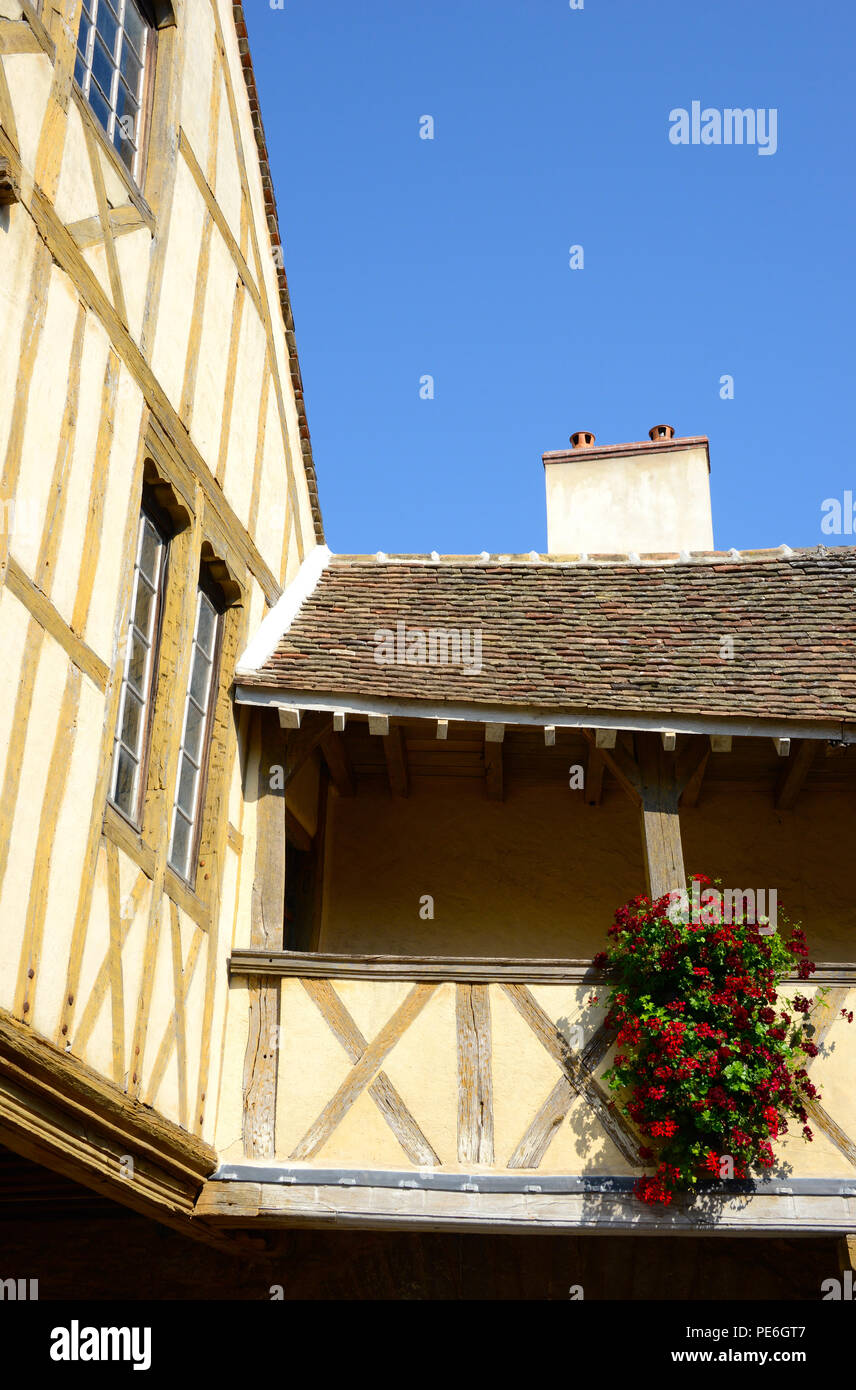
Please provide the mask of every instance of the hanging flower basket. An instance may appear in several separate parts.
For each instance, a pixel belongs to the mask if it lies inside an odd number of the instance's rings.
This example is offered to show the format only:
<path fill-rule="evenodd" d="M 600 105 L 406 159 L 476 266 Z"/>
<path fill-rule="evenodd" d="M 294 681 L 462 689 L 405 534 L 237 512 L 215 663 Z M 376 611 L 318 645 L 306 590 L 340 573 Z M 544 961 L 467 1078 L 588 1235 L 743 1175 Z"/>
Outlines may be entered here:
<path fill-rule="evenodd" d="M 675 899 L 667 896 L 653 903 L 641 896 L 619 909 L 609 933 L 610 945 L 593 963 L 606 971 L 611 987 L 605 1024 L 616 1033 L 616 1054 L 606 1077 L 618 1105 L 644 1138 L 641 1154 L 656 1170 L 635 1182 L 635 1195 L 646 1204 L 669 1204 L 675 1191 L 690 1190 L 702 1180 L 745 1179 L 774 1165 L 773 1144 L 788 1131 L 789 1120 L 799 1122 L 805 1141 L 813 1140 L 806 1105 L 820 1095 L 806 1072 L 806 1060 L 818 1054 L 811 1018 L 827 1008 L 824 989 L 811 1000 L 800 993 L 786 1000 L 777 993 L 782 980 L 795 972 L 806 982 L 815 971 L 802 929 L 779 921 L 777 930 L 765 922 L 729 921 L 709 877 L 694 876 L 707 901 L 701 914 L 675 912 Z"/>

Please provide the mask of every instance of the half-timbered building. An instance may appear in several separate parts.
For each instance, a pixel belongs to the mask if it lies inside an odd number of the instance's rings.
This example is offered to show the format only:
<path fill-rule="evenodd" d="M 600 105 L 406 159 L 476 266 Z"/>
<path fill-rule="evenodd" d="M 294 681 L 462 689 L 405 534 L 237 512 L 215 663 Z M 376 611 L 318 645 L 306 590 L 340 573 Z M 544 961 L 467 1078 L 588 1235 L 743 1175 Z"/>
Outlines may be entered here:
<path fill-rule="evenodd" d="M 243 1296 L 267 1297 L 267 1259 L 279 1250 L 278 1281 L 327 1295 L 380 1296 L 462 1295 L 441 1239 L 470 1243 L 497 1278 L 481 1292 L 514 1292 L 506 1237 L 553 1240 L 553 1255 L 514 1259 L 540 1290 L 560 1239 L 596 1285 L 618 1241 L 645 1239 L 648 1271 L 677 1234 L 695 1259 L 739 1234 L 758 1243 L 805 1240 L 833 1269 L 856 1225 L 856 1124 L 852 1043 L 841 1014 L 856 1007 L 850 860 L 856 786 L 856 550 L 713 551 L 707 440 L 656 425 L 643 443 L 602 447 L 581 430 L 568 450 L 545 454 L 549 548 L 523 555 L 333 555 L 325 544 L 270 172 L 241 4 L 204 0 L 0 0 L 0 246 L 4 328 L 0 343 L 0 1195 L 26 1223 L 46 1211 L 131 1212 L 195 1242 L 196 1268 L 233 1255 L 264 1270 Z M 682 888 L 689 868 L 777 899 L 809 932 L 828 1006 L 819 1030 L 812 1146 L 788 1140 L 772 1179 L 653 1213 L 631 1197 L 642 1164 L 637 1134 L 608 1106 L 603 1076 L 612 1055 L 593 965 L 616 907 L 637 893 Z M 69 1269 L 42 1229 L 42 1296 L 68 1296 Z M 114 1289 L 127 1242 L 118 1226 L 98 1253 Z M 40 1244 L 11 1238 L 5 1225 L 5 1258 Z M 596 1261 L 577 1244 L 589 1232 L 603 1236 Z"/>

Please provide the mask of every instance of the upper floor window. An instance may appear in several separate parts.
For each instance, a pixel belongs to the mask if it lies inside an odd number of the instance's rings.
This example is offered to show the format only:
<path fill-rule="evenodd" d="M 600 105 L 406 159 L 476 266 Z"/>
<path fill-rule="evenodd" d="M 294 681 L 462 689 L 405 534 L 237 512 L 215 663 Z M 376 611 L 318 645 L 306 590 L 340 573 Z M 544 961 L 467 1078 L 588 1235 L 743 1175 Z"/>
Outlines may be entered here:
<path fill-rule="evenodd" d="M 147 7 L 138 0 L 83 0 L 75 66 L 75 77 L 95 114 L 132 176 L 139 182 L 147 79 L 154 56 L 156 32 Z"/>
<path fill-rule="evenodd" d="M 204 788 L 217 686 L 217 678 L 224 600 L 218 588 L 203 570 L 198 589 L 188 685 L 185 700 L 180 754 L 173 813 L 168 864 L 189 884 L 194 880 L 200 835 Z"/>
<path fill-rule="evenodd" d="M 169 531 L 164 521 L 144 506 L 140 519 L 130 612 L 125 639 L 125 652 L 110 787 L 110 800 L 134 825 L 139 823 L 144 774 L 155 688 L 156 668 L 165 583 Z"/>

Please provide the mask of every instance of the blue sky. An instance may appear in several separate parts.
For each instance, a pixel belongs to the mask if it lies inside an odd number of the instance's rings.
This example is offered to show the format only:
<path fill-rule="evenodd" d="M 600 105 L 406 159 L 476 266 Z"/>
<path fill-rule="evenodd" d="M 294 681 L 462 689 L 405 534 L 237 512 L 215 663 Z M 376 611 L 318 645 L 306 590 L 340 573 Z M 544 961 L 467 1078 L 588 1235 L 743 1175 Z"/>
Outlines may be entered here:
<path fill-rule="evenodd" d="M 789 0 L 585 0 L 581 11 L 560 0 L 289 0 L 278 11 L 264 0 L 244 0 L 271 159 L 328 542 L 335 551 L 495 552 L 547 547 L 542 452 L 565 447 L 572 429 L 592 429 L 604 445 L 642 438 L 660 420 L 710 438 L 716 545 L 721 548 L 852 543 L 821 532 L 822 500 L 856 489 L 851 402 L 854 396 L 854 52 L 856 9 L 851 3 Z M 777 109 L 778 149 L 765 157 L 754 147 L 670 144 L 669 112 L 698 100 L 703 107 Z M 584 247 L 584 269 L 569 269 L 569 246 Z M 434 117 L 434 140 L 420 139 L 420 117 Z M 419 399 L 423 376 L 434 377 L 434 400 Z M 734 399 L 720 399 L 720 378 L 734 378 Z"/>

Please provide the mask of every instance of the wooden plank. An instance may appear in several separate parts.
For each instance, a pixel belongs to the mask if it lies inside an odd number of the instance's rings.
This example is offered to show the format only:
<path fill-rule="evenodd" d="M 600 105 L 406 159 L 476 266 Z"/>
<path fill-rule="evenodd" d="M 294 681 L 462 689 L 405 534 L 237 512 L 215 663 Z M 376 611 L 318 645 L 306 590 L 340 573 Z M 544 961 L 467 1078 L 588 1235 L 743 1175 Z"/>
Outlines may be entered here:
<path fill-rule="evenodd" d="M 198 1224 L 217 1228 L 263 1226 L 277 1227 L 473 1233 L 564 1232 L 577 1238 L 582 1230 L 601 1231 L 626 1236 L 629 1231 L 663 1235 L 663 1213 L 644 1207 L 630 1191 L 541 1192 L 530 1190 L 511 1192 L 411 1190 L 396 1188 L 239 1181 L 207 1181 L 195 1209 Z M 743 1236 L 774 1235 L 805 1236 L 814 1232 L 827 1237 L 851 1231 L 856 1223 L 856 1198 L 821 1194 L 774 1197 L 762 1193 L 714 1198 L 709 1205 L 716 1230 Z M 699 1214 L 691 1199 L 680 1195 L 668 1209 L 668 1231 L 698 1237 Z"/>
<path fill-rule="evenodd" d="M 492 1165 L 494 1160 L 494 1138 L 491 1021 L 488 985 L 458 984 L 456 988 L 456 1022 L 458 1093 L 457 1146 L 458 1160 L 463 1163 Z"/>
<path fill-rule="evenodd" d="M 300 728 L 289 733 L 285 747 L 284 782 L 286 787 L 301 769 L 311 754 L 331 729 L 331 718 L 329 714 L 308 712 L 302 715 Z"/>
<path fill-rule="evenodd" d="M 613 1110 L 607 1094 L 590 1073 L 584 1060 L 585 1054 L 578 1056 L 571 1051 L 562 1035 L 525 986 L 517 984 L 503 984 L 503 988 L 507 996 L 560 1068 L 575 1091 L 584 1098 L 602 1127 L 620 1153 L 634 1166 L 640 1166 L 639 1143 L 636 1134 L 617 1108 Z"/>
<path fill-rule="evenodd" d="M 103 169 L 94 131 L 88 123 L 84 123 L 84 130 L 89 160 L 102 229 L 103 241 L 114 307 L 121 322 L 127 327 L 129 322 L 120 270 L 113 237 Z"/>
<path fill-rule="evenodd" d="M 484 746 L 485 788 L 488 799 L 502 801 L 504 797 L 504 779 L 503 744 L 499 742 L 486 742 Z"/>
<path fill-rule="evenodd" d="M 805 1107 L 811 1123 L 826 1136 L 848 1161 L 852 1168 L 856 1168 L 856 1144 L 816 1099 L 805 1101 Z"/>
<path fill-rule="evenodd" d="M 250 930 L 251 946 L 257 949 L 276 950 L 282 948 L 286 884 L 286 827 L 284 790 L 271 788 L 271 769 L 279 764 L 284 739 L 272 711 L 259 711 L 255 732 L 258 750 L 256 858 L 252 893 Z"/>
<path fill-rule="evenodd" d="M 343 736 L 332 731 L 324 735 L 320 742 L 320 748 L 330 775 L 333 785 L 340 796 L 350 797 L 355 794 L 356 788 L 353 774 Z"/>
<path fill-rule="evenodd" d="M 114 239 L 144 228 L 152 230 L 148 222 L 137 207 L 130 203 L 117 208 L 109 209 L 107 216 L 111 232 Z M 104 226 L 101 216 L 96 215 L 68 225 L 67 229 L 81 251 L 104 242 Z"/>
<path fill-rule="evenodd" d="M 242 1134 L 245 1157 L 257 1159 L 273 1157 L 275 1150 L 275 1126 L 278 1061 L 278 1034 L 280 1010 L 279 981 L 262 979 L 251 981 L 248 1037 L 243 1072 L 243 1119 Z"/>
<path fill-rule="evenodd" d="M 779 782 L 775 802 L 776 810 L 791 810 L 795 804 L 813 763 L 818 745 L 816 740 L 805 739 L 800 741 L 795 756 L 791 758 Z"/>
<path fill-rule="evenodd" d="M 380 1071 L 367 1091 L 411 1162 L 418 1166 L 430 1167 L 441 1164 L 439 1158 L 385 1072 Z M 353 1063 L 357 1063 L 369 1045 L 329 982 L 303 980 L 304 987 Z"/>
<path fill-rule="evenodd" d="M 666 753 L 656 734 L 642 733 L 635 736 L 641 779 L 641 817 L 646 878 L 650 898 L 655 901 L 672 890 L 683 890 L 686 884 L 679 820 L 679 789 L 674 754 Z"/>
<path fill-rule="evenodd" d="M 109 950 L 110 972 L 113 1082 L 123 1088 L 125 1077 L 125 1041 L 124 998 L 122 964 L 122 945 L 120 867 L 118 851 L 114 844 L 106 842 L 110 946 Z"/>
<path fill-rule="evenodd" d="M 390 787 L 393 796 L 407 798 L 409 791 L 409 783 L 406 747 L 403 729 L 399 726 L 393 726 L 383 740 L 385 756 Z"/>
<path fill-rule="evenodd" d="M 24 21 L 13 21 L 0 22 L 0 53 L 7 54 L 42 53 L 43 48 L 38 36 L 34 32 L 30 25 Z"/>
<path fill-rule="evenodd" d="M 73 663 L 92 683 L 102 694 L 106 691 L 109 675 L 109 668 L 85 642 L 70 629 L 58 611 L 40 589 L 36 588 L 14 557 L 9 556 L 5 585 L 27 609 L 35 622 L 59 644 Z"/>
<path fill-rule="evenodd" d="M 633 802 L 639 806 L 641 795 L 641 780 L 637 764 L 624 747 L 613 738 L 611 744 L 600 737 L 605 734 L 614 735 L 615 730 L 582 730 L 591 747 L 597 751 L 600 757 Z"/>
<path fill-rule="evenodd" d="M 204 202 L 209 215 L 220 234 L 234 262 L 239 275 L 260 319 L 264 318 L 260 296 L 255 281 L 201 168 L 192 149 L 186 133 L 182 126 L 179 130 L 179 149 Z"/>
<path fill-rule="evenodd" d="M 308 951 L 274 951 L 234 950 L 229 961 L 230 974 L 234 977 L 273 975 L 292 978 L 363 979 L 416 981 L 553 983 L 591 985 L 602 984 L 607 977 L 593 967 L 590 960 L 566 959 L 511 958 L 342 954 Z M 838 962 L 819 962 L 813 980 L 815 984 L 856 987 L 856 963 Z M 786 978 L 797 983 L 798 976 L 794 973 Z"/>
<path fill-rule="evenodd" d="M 506 1166 L 510 1169 L 537 1169 L 566 1117 L 577 1093 L 564 1075 L 557 1082 L 555 1086 L 541 1106 L 516 1147 Z"/>
<path fill-rule="evenodd" d="M 182 963 L 182 958 L 177 905 L 169 902 L 175 1005 L 165 1028 L 146 1090 L 145 1103 L 156 1107 L 158 1093 L 174 1048 L 177 1053 L 177 1066 L 180 1122 L 183 1128 L 190 1128 L 187 1119 L 187 1041 L 185 1021 L 185 1001 L 191 986 L 202 944 L 206 941 L 206 935 L 200 930 L 194 930 L 186 960 Z"/>
<path fill-rule="evenodd" d="M 373 1041 L 365 1050 L 334 1096 L 304 1136 L 290 1156 L 292 1160 L 308 1160 L 322 1148 L 362 1092 L 374 1079 L 386 1057 L 427 1003 L 436 988 L 432 985 L 416 984 Z"/>
<path fill-rule="evenodd" d="M 68 1036 L 76 1014 L 78 990 L 93 893 L 113 756 L 113 738 L 118 716 L 121 681 L 116 679 L 107 691 L 93 800 L 84 858 L 77 889 L 77 899 L 69 949 L 65 985 L 55 1038 L 58 1047 L 70 1040 Z M 114 642 L 126 630 L 131 601 L 139 521 L 138 514 L 129 508 L 121 550 L 121 563 L 116 582 L 118 602 L 113 631 Z M 137 445 L 137 453 L 129 495 L 139 496 L 144 472 L 148 410 L 143 409 Z"/>
<path fill-rule="evenodd" d="M 680 807 L 693 808 L 697 806 L 700 795 L 706 769 L 708 764 L 711 751 L 709 744 L 702 740 L 703 746 L 695 768 L 685 782 L 680 800 Z"/>

